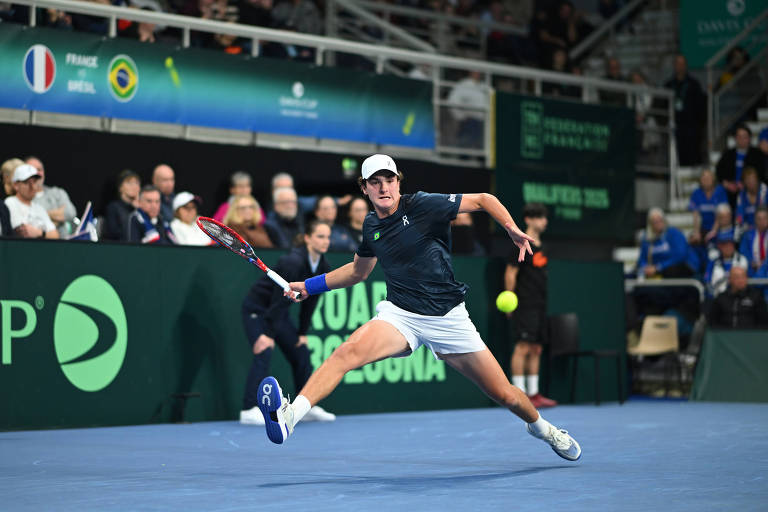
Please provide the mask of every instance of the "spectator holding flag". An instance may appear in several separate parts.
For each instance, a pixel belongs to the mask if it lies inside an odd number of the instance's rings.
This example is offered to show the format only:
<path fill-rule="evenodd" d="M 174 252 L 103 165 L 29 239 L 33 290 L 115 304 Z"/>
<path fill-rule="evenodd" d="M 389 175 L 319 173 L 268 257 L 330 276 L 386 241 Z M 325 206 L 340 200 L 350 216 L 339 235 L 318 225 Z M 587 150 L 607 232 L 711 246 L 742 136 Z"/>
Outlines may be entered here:
<path fill-rule="evenodd" d="M 161 193 L 154 185 L 144 185 L 139 195 L 139 206 L 129 217 L 126 237 L 127 241 L 144 244 L 171 245 L 177 243 L 169 223 L 161 214 Z"/>

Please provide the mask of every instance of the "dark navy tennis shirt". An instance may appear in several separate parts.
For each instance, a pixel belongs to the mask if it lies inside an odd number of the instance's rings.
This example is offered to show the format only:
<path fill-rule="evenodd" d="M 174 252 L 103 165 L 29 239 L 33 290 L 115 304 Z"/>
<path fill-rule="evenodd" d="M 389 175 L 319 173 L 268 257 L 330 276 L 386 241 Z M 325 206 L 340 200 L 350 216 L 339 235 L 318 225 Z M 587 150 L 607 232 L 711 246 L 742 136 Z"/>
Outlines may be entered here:
<path fill-rule="evenodd" d="M 402 195 L 397 210 L 388 217 L 381 219 L 373 212 L 369 213 L 363 224 L 363 240 L 357 250 L 359 257 L 376 257 L 386 276 L 388 300 L 397 306 L 410 312 L 432 316 L 443 316 L 463 301 L 468 288 L 466 284 L 455 281 L 451 260 L 450 221 L 456 218 L 461 200 L 462 194 L 433 194 L 418 192 Z"/>

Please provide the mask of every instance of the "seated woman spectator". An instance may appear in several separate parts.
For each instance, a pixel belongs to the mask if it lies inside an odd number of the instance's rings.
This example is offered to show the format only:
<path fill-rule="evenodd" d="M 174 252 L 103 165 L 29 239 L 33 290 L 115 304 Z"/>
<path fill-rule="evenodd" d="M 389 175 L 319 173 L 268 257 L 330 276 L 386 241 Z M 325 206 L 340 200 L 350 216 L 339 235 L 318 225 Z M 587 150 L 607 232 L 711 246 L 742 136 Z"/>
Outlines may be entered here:
<path fill-rule="evenodd" d="M 642 239 L 640 253 L 637 265 L 637 273 L 639 278 L 657 278 L 661 277 L 672 278 L 690 277 L 693 273 L 688 263 L 688 245 L 684 235 L 680 230 L 672 226 L 668 226 L 663 210 L 659 208 L 651 208 L 648 213 L 646 229 Z"/>
<path fill-rule="evenodd" d="M 718 89 L 722 87 L 732 80 L 735 75 L 739 73 L 744 66 L 749 62 L 749 56 L 746 50 L 740 46 L 736 46 L 729 51 L 726 57 L 727 66 L 725 71 L 720 75 L 719 80 Z"/>
<path fill-rule="evenodd" d="M 716 166 L 716 175 L 718 180 L 727 191 L 731 208 L 735 210 L 738 194 L 743 186 L 742 181 L 742 173 L 745 168 L 752 167 L 756 169 L 760 181 L 765 181 L 765 157 L 758 148 L 751 146 L 751 139 L 752 133 L 747 125 L 741 124 L 734 131 L 736 146 L 724 152 L 721 156 Z"/>
<path fill-rule="evenodd" d="M 705 272 L 704 281 L 709 293 L 714 297 L 725 291 L 728 285 L 728 275 L 733 267 L 740 267 L 746 270 L 748 267 L 748 263 L 747 259 L 736 251 L 736 244 L 733 236 L 729 233 L 721 233 L 716 239 L 717 257 L 710 261 Z"/>
<path fill-rule="evenodd" d="M 734 239 L 738 239 L 737 234 L 736 227 L 733 221 L 733 214 L 730 205 L 726 203 L 722 203 L 717 206 L 715 210 L 715 221 L 712 228 L 710 230 L 705 236 L 705 241 L 709 242 L 713 240 L 718 236 L 728 234 Z"/>
<path fill-rule="evenodd" d="M 700 175 L 700 187 L 693 191 L 689 202 L 688 210 L 693 212 L 694 227 L 689 237 L 689 242 L 693 255 L 697 261 L 693 266 L 697 272 L 703 272 L 708 261 L 706 243 L 708 233 L 712 230 L 715 222 L 715 209 L 721 204 L 729 204 L 725 189 L 720 185 L 716 184 L 714 173 L 706 168 Z"/>
<path fill-rule="evenodd" d="M 316 219 L 326 223 L 331 226 L 330 251 L 347 252 L 352 252 L 357 249 L 358 244 L 353 237 L 345 227 L 335 223 L 338 211 L 336 202 L 332 196 L 327 195 L 319 197 L 315 205 L 314 212 Z"/>
<path fill-rule="evenodd" d="M 349 204 L 349 209 L 348 213 L 349 221 L 347 228 L 352 237 L 358 245 L 362 242 L 362 229 L 365 218 L 370 210 L 367 201 L 361 197 L 355 197 Z"/>
<path fill-rule="evenodd" d="M 742 237 L 739 248 L 739 252 L 746 257 L 749 263 L 749 277 L 767 277 L 767 276 L 758 276 L 758 272 L 763 267 L 768 268 L 768 207 L 764 206 L 757 207 L 754 217 L 754 228 L 746 231 Z"/>
<path fill-rule="evenodd" d="M 759 181 L 759 177 L 757 171 L 754 167 L 747 167 L 742 174 L 743 189 L 738 193 L 736 213 L 736 223 L 739 228 L 740 234 L 754 227 L 754 219 L 756 208 L 760 206 L 768 205 L 768 185 Z"/>
<path fill-rule="evenodd" d="M 230 185 L 229 189 L 230 195 L 227 201 L 223 203 L 219 206 L 214 214 L 213 218 L 219 222 L 223 222 L 226 216 L 232 201 L 237 196 L 252 195 L 252 180 L 250 174 L 243 171 L 237 171 L 230 176 Z M 263 224 L 266 216 L 264 211 L 260 207 L 260 214 L 262 220 L 260 224 Z"/>
<path fill-rule="evenodd" d="M 224 223 L 235 231 L 254 247 L 269 248 L 274 246 L 273 240 L 266 228 L 262 223 L 262 217 L 260 205 L 252 195 L 240 195 L 235 196 L 227 213 L 224 219 Z"/>
<path fill-rule="evenodd" d="M 201 202 L 200 198 L 187 191 L 177 193 L 173 201 L 174 218 L 171 222 L 171 228 L 179 245 L 191 245 L 200 246 L 215 245 L 216 243 L 211 239 L 197 226 L 196 221 L 198 217 L 198 207 Z"/>

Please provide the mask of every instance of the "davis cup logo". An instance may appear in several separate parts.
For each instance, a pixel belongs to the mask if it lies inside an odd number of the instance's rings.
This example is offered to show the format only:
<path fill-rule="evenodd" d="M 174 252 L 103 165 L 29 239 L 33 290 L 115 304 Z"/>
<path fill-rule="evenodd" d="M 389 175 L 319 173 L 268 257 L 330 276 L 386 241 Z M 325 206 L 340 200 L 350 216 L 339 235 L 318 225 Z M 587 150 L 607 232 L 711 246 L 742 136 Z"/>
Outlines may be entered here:
<path fill-rule="evenodd" d="M 110 91 L 115 99 L 121 102 L 127 102 L 131 100 L 137 91 L 139 79 L 138 68 L 132 59 L 126 55 L 122 54 L 114 57 L 108 67 L 108 82 Z"/>
<path fill-rule="evenodd" d="M 54 57 L 50 49 L 41 44 L 36 44 L 29 48 L 24 57 L 23 66 L 24 77 L 27 84 L 32 91 L 39 94 L 47 92 L 55 81 L 56 65 Z"/>

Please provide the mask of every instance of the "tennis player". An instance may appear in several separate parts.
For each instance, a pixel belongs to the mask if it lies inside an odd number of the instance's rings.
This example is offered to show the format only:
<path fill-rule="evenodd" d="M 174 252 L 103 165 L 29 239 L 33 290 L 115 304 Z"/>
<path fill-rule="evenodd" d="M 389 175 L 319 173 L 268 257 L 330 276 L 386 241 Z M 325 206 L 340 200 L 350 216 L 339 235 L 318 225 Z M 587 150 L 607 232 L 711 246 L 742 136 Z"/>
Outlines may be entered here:
<path fill-rule="evenodd" d="M 505 207 L 491 194 L 400 194 L 401 175 L 392 157 L 376 153 L 363 161 L 360 188 L 373 204 L 374 211 L 368 214 L 363 225 L 363 240 L 357 250 L 353 261 L 328 273 L 290 284 L 291 289 L 300 293 L 299 300 L 333 289 L 348 287 L 366 279 L 378 261 L 382 264 L 387 284 L 387 299 L 377 305 L 375 317 L 352 333 L 348 340 L 340 345 L 312 375 L 292 404 L 285 398 L 275 377 L 267 377 L 261 382 L 258 393 L 259 406 L 265 418 L 267 435 L 274 443 L 283 443 L 312 406 L 331 393 L 348 371 L 385 358 L 407 356 L 425 344 L 436 358 L 441 359 L 473 382 L 492 399 L 525 421 L 530 434 L 547 442 L 560 457 L 573 461 L 581 456 L 580 446 L 569 434 L 544 420 L 524 393 L 509 382 L 499 364 L 484 343 L 469 317 L 463 301 L 468 286 L 455 280 L 450 257 L 450 222 L 460 212 L 486 211 L 503 226 L 519 250 L 519 261 L 531 252 L 530 237 L 519 229 Z"/>

